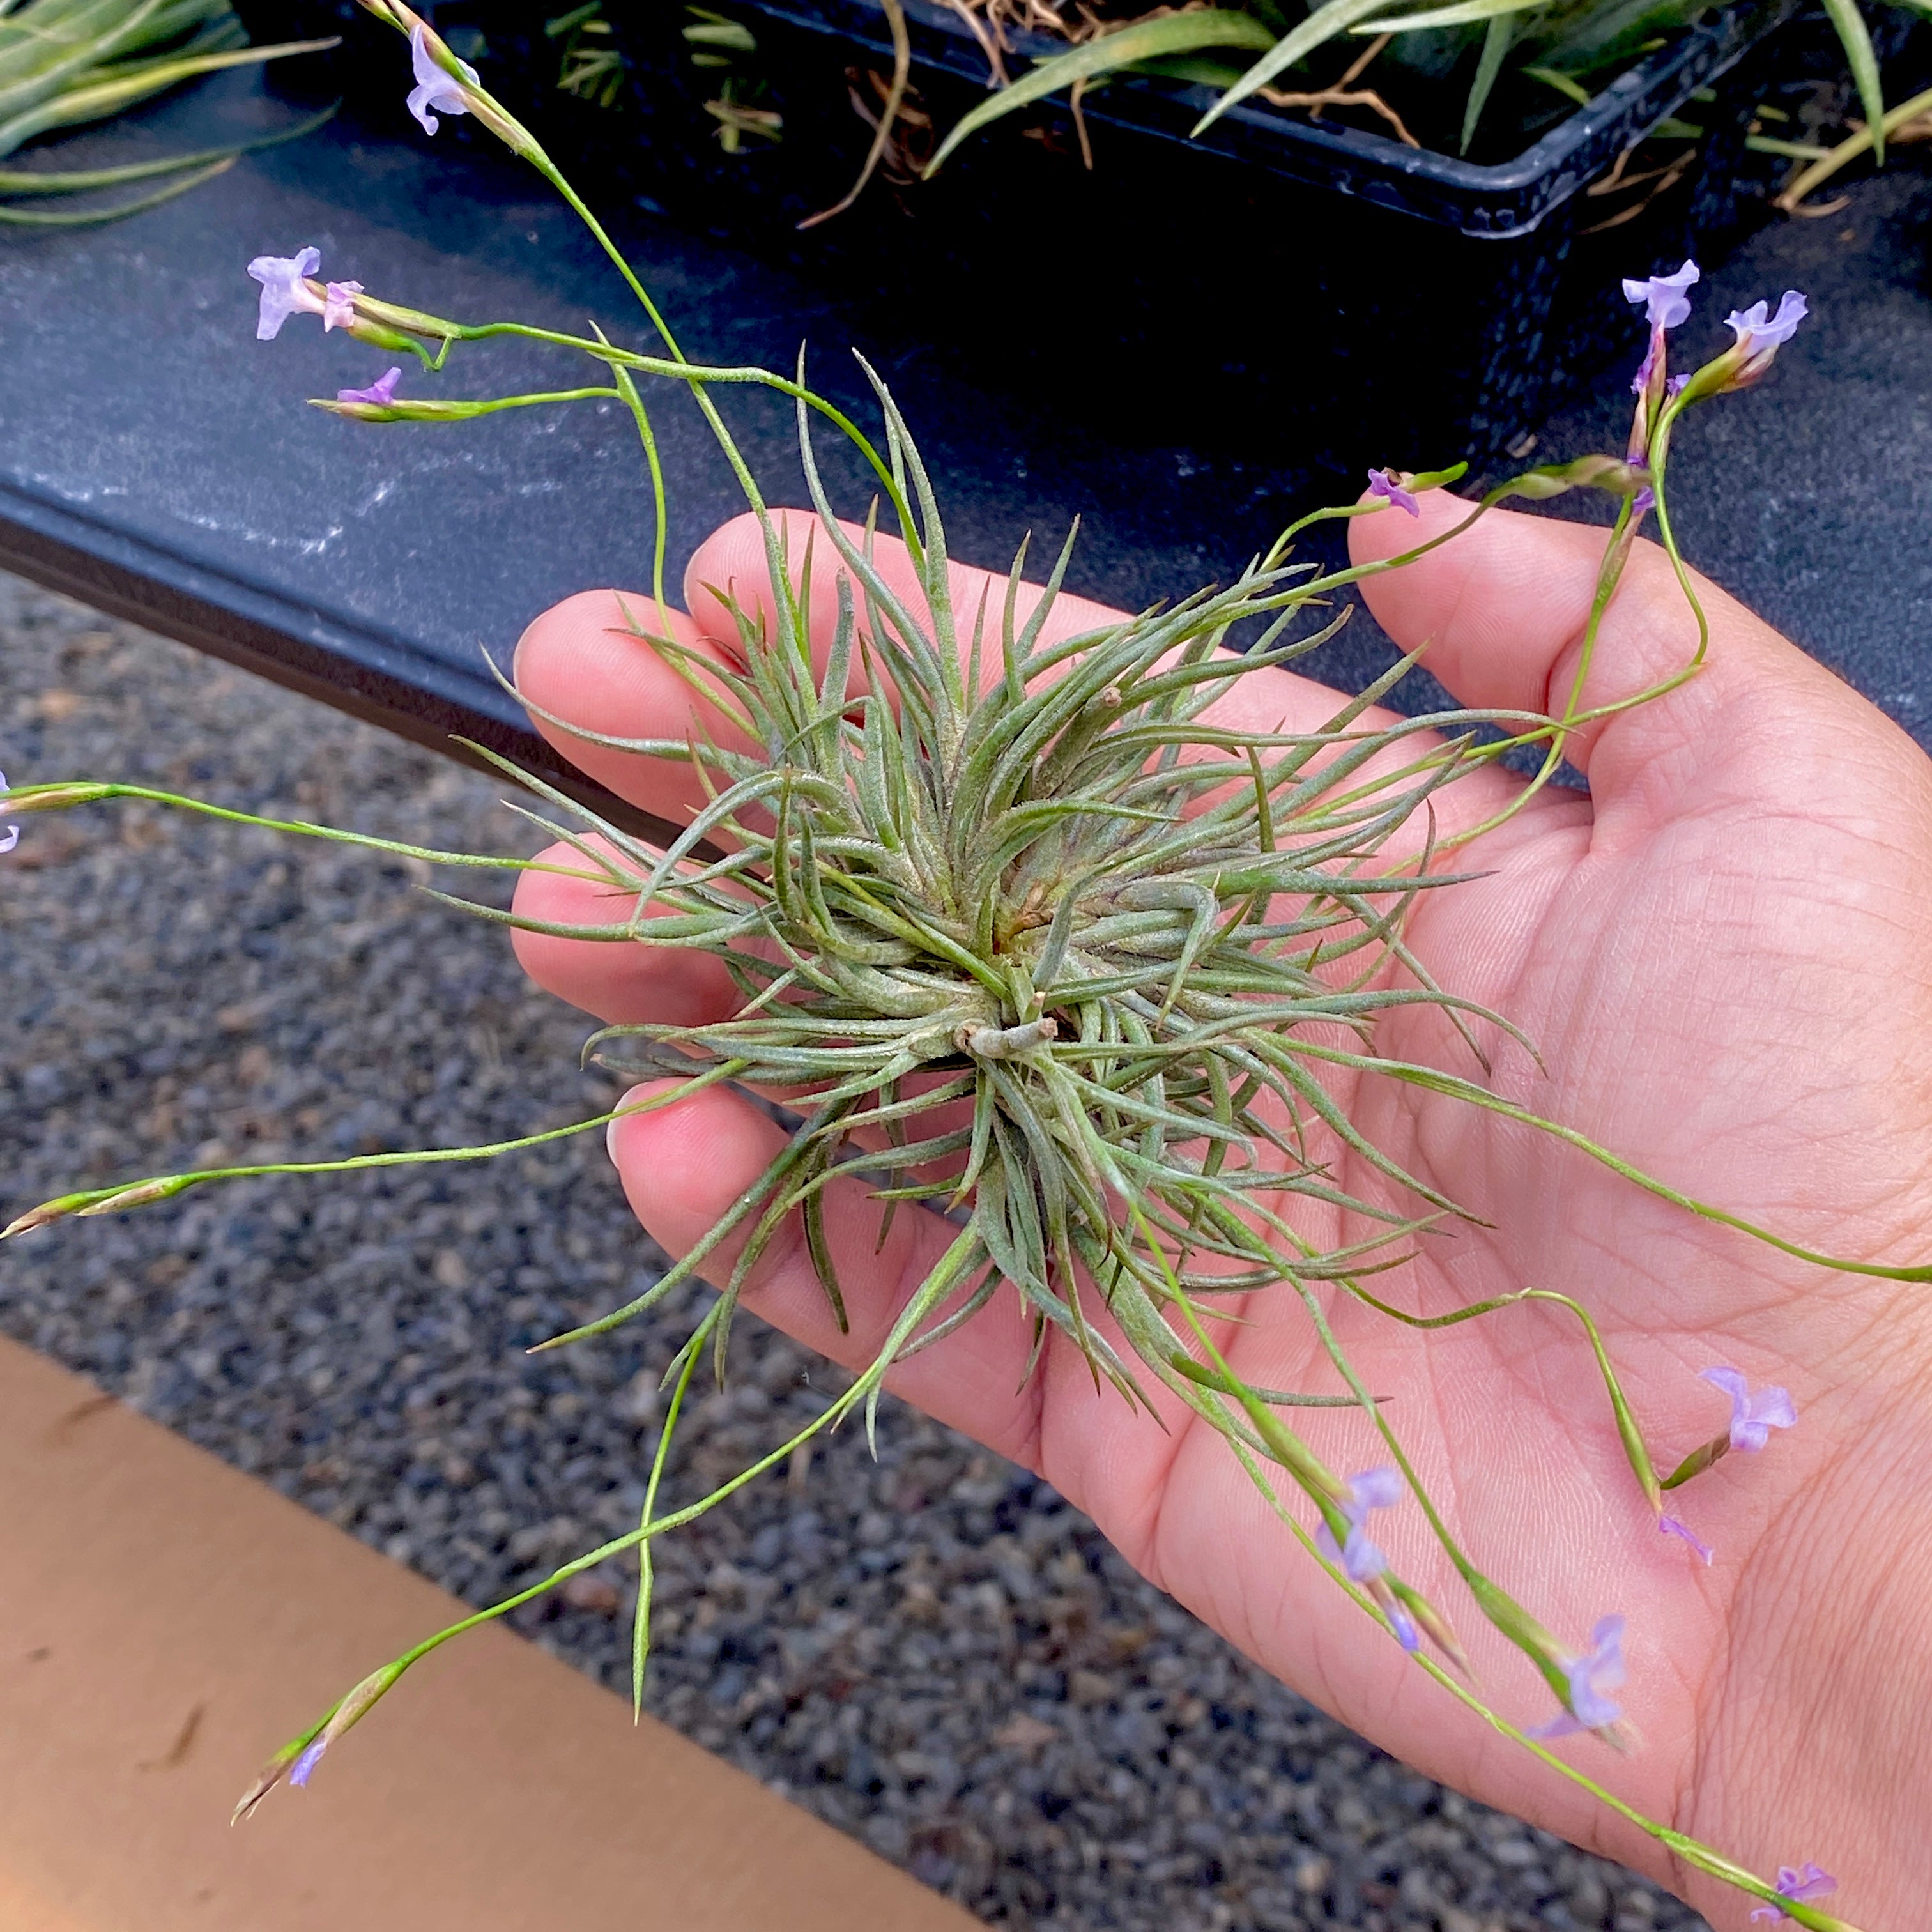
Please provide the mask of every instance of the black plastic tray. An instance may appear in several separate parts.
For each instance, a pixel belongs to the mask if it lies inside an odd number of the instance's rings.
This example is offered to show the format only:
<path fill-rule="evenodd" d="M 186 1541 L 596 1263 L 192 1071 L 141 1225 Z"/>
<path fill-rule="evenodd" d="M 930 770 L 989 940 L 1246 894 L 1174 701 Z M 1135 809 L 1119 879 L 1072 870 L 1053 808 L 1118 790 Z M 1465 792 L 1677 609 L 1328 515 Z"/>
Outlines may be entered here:
<path fill-rule="evenodd" d="M 1216 97 L 1210 88 L 1142 77 L 1116 84 L 1085 106 L 1088 122 L 1179 146 L 1172 163 L 1185 168 L 1198 155 L 1224 156 L 1288 180 L 1363 200 L 1475 236 L 1502 239 L 1523 235 L 1614 164 L 1616 158 L 1737 61 L 1795 10 L 1796 0 L 1760 0 L 1727 7 L 1623 74 L 1510 161 L 1486 166 L 1408 145 L 1372 130 L 1321 122 L 1258 102 L 1236 106 L 1198 139 L 1190 131 Z M 734 0 L 735 12 L 796 32 L 832 38 L 890 63 L 892 42 L 874 0 Z M 987 62 L 958 14 L 931 0 L 902 0 L 912 37 L 915 76 L 928 81 L 943 72 L 984 92 Z M 1012 72 L 1065 49 L 1041 34 L 1010 33 Z"/>
<path fill-rule="evenodd" d="M 1635 341 L 1617 278 L 1726 248 L 1762 209 L 1766 170 L 1743 146 L 1750 114 L 1767 85 L 1768 41 L 1796 0 L 1743 0 L 1674 39 L 1504 164 L 1486 167 L 1268 107 L 1243 106 L 1191 141 L 1208 89 L 1148 79 L 1117 82 L 1085 106 L 1099 165 L 1084 170 L 1061 103 L 1047 103 L 964 145 L 935 180 L 902 193 L 882 182 L 839 219 L 801 233 L 800 219 L 838 200 L 860 170 L 871 131 L 851 110 L 848 70 L 890 64 L 890 38 L 874 0 L 723 0 L 754 29 L 785 140 L 726 156 L 704 103 L 716 78 L 692 67 L 671 0 L 605 0 L 631 62 L 626 99 L 614 112 L 569 99 L 555 88 L 559 51 L 532 0 L 440 0 L 438 25 L 481 33 L 490 87 L 527 118 L 592 194 L 620 194 L 897 312 L 909 304 L 934 318 L 950 357 L 1057 415 L 1261 455 L 1294 454 L 1339 474 L 1390 460 L 1421 468 L 1466 456 L 1480 464 L 1514 448 Z M 1694 113 L 1706 131 L 1692 163 L 1630 220 L 1595 232 L 1610 207 L 1587 191 L 1652 125 L 1701 92 Z M 921 98 L 943 128 L 984 96 L 986 60 L 960 17 L 934 0 L 906 0 Z M 365 42 L 340 68 L 352 87 L 394 75 L 396 52 L 381 57 Z M 348 0 L 306 0 L 314 20 L 356 13 Z"/>

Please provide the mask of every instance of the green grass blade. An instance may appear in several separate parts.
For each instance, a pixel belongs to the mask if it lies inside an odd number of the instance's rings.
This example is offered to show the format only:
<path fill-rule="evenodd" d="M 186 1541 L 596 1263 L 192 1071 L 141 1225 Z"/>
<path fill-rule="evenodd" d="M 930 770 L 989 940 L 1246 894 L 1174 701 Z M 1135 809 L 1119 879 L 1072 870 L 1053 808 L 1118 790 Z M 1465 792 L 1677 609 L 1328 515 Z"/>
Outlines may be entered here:
<path fill-rule="evenodd" d="M 1454 4 L 1404 15 L 1371 19 L 1349 28 L 1351 33 L 1361 35 L 1400 33 L 1490 22 L 1535 10 L 1544 0 L 1454 0 Z M 1485 42 L 1484 59 L 1488 58 L 1488 44 Z"/>
<path fill-rule="evenodd" d="M 1330 0 L 1276 43 L 1213 106 L 1192 130 L 1197 136 L 1224 113 L 1331 39 L 1382 10 L 1387 0 Z"/>
<path fill-rule="evenodd" d="M 1824 0 L 1824 6 L 1841 40 L 1859 96 L 1866 122 L 1873 135 L 1872 149 L 1875 165 L 1883 164 L 1886 110 L 1881 78 L 1876 52 L 1864 19 L 1854 0 Z"/>
<path fill-rule="evenodd" d="M 1509 14 L 1499 14 L 1490 19 L 1477 70 L 1466 105 L 1460 136 L 1460 152 L 1466 155 L 1472 146 L 1478 123 L 1514 38 L 1516 22 Z"/>
<path fill-rule="evenodd" d="M 1076 83 L 1111 74 L 1144 59 L 1185 54 L 1218 46 L 1270 50 L 1276 45 L 1275 35 L 1250 14 L 1225 9 L 1208 9 L 1146 20 L 1074 48 L 1066 54 L 1048 61 L 976 107 L 954 127 L 924 172 L 928 179 L 962 142 L 994 121 Z M 1370 4 L 1385 4 L 1385 0 L 1336 0 L 1336 4 L 1365 10 Z"/>

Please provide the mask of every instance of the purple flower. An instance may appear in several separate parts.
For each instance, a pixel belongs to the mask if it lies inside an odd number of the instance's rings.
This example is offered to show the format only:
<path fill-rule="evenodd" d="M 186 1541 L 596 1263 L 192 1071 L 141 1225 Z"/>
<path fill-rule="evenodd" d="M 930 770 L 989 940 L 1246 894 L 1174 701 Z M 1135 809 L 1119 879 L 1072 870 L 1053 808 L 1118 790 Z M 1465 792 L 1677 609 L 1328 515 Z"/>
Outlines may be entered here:
<path fill-rule="evenodd" d="M 1622 1708 L 1604 1693 L 1622 1686 L 1625 1679 L 1625 1668 L 1621 1647 L 1626 1621 L 1620 1615 L 1601 1618 L 1592 1633 L 1593 1650 L 1583 1658 L 1565 1660 L 1562 1666 L 1569 1687 L 1569 1708 L 1527 1734 L 1534 1738 L 1546 1740 L 1613 1724 L 1622 1717 Z"/>
<path fill-rule="evenodd" d="M 1413 1619 L 1402 1606 L 1397 1602 L 1388 1608 L 1387 1613 L 1392 1628 L 1402 1648 L 1412 1654 L 1420 1648 L 1420 1635 Z"/>
<path fill-rule="evenodd" d="M 1654 491 L 1647 485 L 1640 488 L 1630 501 L 1633 518 L 1640 518 L 1655 506 Z"/>
<path fill-rule="evenodd" d="M 326 1730 L 324 1734 L 310 1744 L 297 1758 L 289 1774 L 289 1782 L 294 1786 L 305 1786 L 315 1768 L 328 1748 L 328 1737 Z"/>
<path fill-rule="evenodd" d="M 250 262 L 246 272 L 262 286 L 257 330 L 257 340 L 274 340 L 287 318 L 296 313 L 325 314 L 326 304 L 308 284 L 308 279 L 319 268 L 321 258 L 318 248 L 305 247 L 294 258 L 259 257 Z"/>
<path fill-rule="evenodd" d="M 1660 1516 L 1658 1524 L 1660 1532 L 1676 1537 L 1690 1546 L 1707 1567 L 1714 1561 L 1714 1552 L 1712 1546 L 1706 1544 L 1682 1521 L 1667 1514 Z"/>
<path fill-rule="evenodd" d="M 1788 341 L 1809 310 L 1806 297 L 1798 291 L 1787 290 L 1783 294 L 1776 316 L 1767 320 L 1768 304 L 1761 299 L 1746 311 L 1733 311 L 1726 320 L 1741 344 L 1774 347 Z"/>
<path fill-rule="evenodd" d="M 1387 470 L 1370 470 L 1367 473 L 1370 494 L 1384 500 L 1408 512 L 1412 517 L 1420 518 L 1419 506 L 1414 494 L 1399 482 L 1394 473 Z"/>
<path fill-rule="evenodd" d="M 1346 1542 L 1340 1544 L 1324 1522 L 1316 1532 L 1318 1546 L 1331 1561 L 1339 1563 L 1348 1578 L 1360 1584 L 1379 1574 L 1388 1567 L 1384 1554 L 1366 1534 L 1363 1526 L 1370 1510 L 1389 1507 L 1400 1500 L 1404 1489 L 1399 1474 L 1393 1467 L 1382 1467 L 1358 1474 L 1348 1481 L 1352 1500 L 1340 1505 L 1341 1513 L 1351 1526 Z"/>
<path fill-rule="evenodd" d="M 19 826 L 10 824 L 0 834 L 0 855 L 10 852 L 18 844 L 20 835 Z M 0 793 L 4 793 L 8 789 L 4 773 L 0 773 Z"/>
<path fill-rule="evenodd" d="M 323 315 L 325 332 L 338 327 L 348 328 L 354 320 L 353 297 L 364 292 L 363 285 L 356 281 L 331 282 L 326 285 Z"/>
<path fill-rule="evenodd" d="M 1784 1898 L 1796 1901 L 1810 1902 L 1836 1892 L 1837 1880 L 1815 1863 L 1808 1861 L 1801 1870 L 1780 1867 L 1776 1892 Z M 1778 1906 L 1768 1905 L 1755 1909 L 1750 1915 L 1751 1921 L 1787 1919 L 1791 1916 Z"/>
<path fill-rule="evenodd" d="M 1756 381 L 1768 368 L 1779 346 L 1790 340 L 1808 312 L 1806 298 L 1798 291 L 1785 290 L 1774 316 L 1768 316 L 1768 302 L 1761 299 L 1744 311 L 1733 311 L 1726 320 L 1737 338 L 1736 352 L 1744 357 L 1743 363 L 1726 386 L 1735 388 Z"/>
<path fill-rule="evenodd" d="M 1642 280 L 1624 278 L 1621 286 L 1625 298 L 1632 303 L 1643 302 L 1646 305 L 1646 322 L 1656 332 L 1682 325 L 1690 314 L 1690 303 L 1684 291 L 1700 279 L 1700 272 L 1694 262 L 1688 259 L 1674 274 L 1656 276 Z"/>
<path fill-rule="evenodd" d="M 365 404 L 387 407 L 394 401 L 394 391 L 402 373 L 400 367 L 392 367 L 365 389 L 344 388 L 338 391 L 338 401 L 346 404 Z"/>
<path fill-rule="evenodd" d="M 416 118 L 428 134 L 434 136 L 440 124 L 430 110 L 458 116 L 470 112 L 460 82 L 436 62 L 428 46 L 424 26 L 419 22 L 410 32 L 410 45 L 413 70 L 417 85 L 407 97 L 408 111 Z M 459 61 L 464 76 L 473 86 L 479 79 L 473 69 Z"/>
<path fill-rule="evenodd" d="M 1797 1418 L 1791 1398 L 1784 1387 L 1768 1385 L 1753 1395 L 1745 1377 L 1735 1368 L 1719 1365 L 1701 1371 L 1702 1378 L 1730 1396 L 1732 1406 L 1729 1444 L 1733 1449 L 1754 1453 L 1766 1447 L 1770 1429 L 1787 1429 L 1794 1426 Z"/>

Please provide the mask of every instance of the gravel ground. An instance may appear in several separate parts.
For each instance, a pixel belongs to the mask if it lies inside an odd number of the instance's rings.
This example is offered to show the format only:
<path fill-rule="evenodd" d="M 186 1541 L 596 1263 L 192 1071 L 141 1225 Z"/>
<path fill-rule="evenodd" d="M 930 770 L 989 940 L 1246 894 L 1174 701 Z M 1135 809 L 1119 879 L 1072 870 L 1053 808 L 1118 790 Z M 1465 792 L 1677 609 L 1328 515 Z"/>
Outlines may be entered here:
<path fill-rule="evenodd" d="M 1174 1931 L 1348 1925 L 1377 1932 L 1694 1932 L 1703 1922 L 1642 1882 L 1412 1774 L 1287 1692 L 1130 1571 L 1082 1516 L 1042 1484 L 889 1400 L 874 1463 L 854 1430 L 661 1547 L 653 1711 L 998 1925 Z M 634 1228 L 594 1135 L 493 1165 L 230 1186 L 134 1216 L 50 1230 L 0 1256 L 0 1326 L 473 1604 L 494 1599 L 636 1516 L 662 1369 L 692 1304 L 590 1348 L 531 1360 L 523 1346 L 636 1293 L 659 1260 Z M 611 1090 L 575 1070 L 585 1022 L 526 986 L 498 932 L 424 902 L 408 868 L 370 856 L 125 806 L 26 824 L 19 850 L 0 862 L 0 1207 L 15 1209 L 76 1185 L 222 1160 L 487 1141 L 582 1116 Z M 490 782 L 169 644 L 0 576 L 0 755 L 15 778 L 119 776 L 261 809 L 485 850 L 518 838 Z M 730 1390 L 705 1395 L 680 1435 L 685 1484 L 721 1480 L 823 1405 L 837 1384 L 824 1366 L 747 1318 Z M 627 1683 L 629 1586 L 613 1573 L 520 1625 L 533 1638 L 615 1688 Z"/>

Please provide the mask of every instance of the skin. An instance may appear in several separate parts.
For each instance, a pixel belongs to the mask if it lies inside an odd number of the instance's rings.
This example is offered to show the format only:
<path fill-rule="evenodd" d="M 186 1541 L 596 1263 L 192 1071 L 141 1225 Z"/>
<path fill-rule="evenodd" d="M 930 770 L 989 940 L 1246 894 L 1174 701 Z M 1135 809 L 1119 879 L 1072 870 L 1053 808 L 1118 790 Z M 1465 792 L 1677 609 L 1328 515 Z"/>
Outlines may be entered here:
<path fill-rule="evenodd" d="M 1729 1405 L 1697 1372 L 1718 1362 L 1791 1390 L 1799 1424 L 1675 1492 L 1670 1506 L 1718 1550 L 1711 1568 L 1658 1528 L 1628 1468 L 1583 1336 L 1560 1309 L 1518 1306 L 1425 1338 L 1352 1305 L 1331 1305 L 1337 1332 L 1468 1550 L 1577 1652 L 1602 1614 L 1628 1616 L 1628 1756 L 1586 1736 L 1556 1748 L 1641 1810 L 1763 1873 L 1814 1858 L 1841 1880 L 1829 1907 L 1871 1932 L 1907 1932 L 1932 1888 L 1932 1289 L 1826 1272 L 1655 1201 L 1574 1151 L 1453 1102 L 1370 1077 L 1342 1095 L 1369 1138 L 1489 1223 L 1436 1238 L 1378 1292 L 1424 1315 L 1533 1285 L 1571 1294 L 1594 1312 L 1660 1468 L 1725 1429 Z M 1509 1016 L 1543 1057 L 1496 1042 L 1495 1085 L 1691 1193 L 1830 1253 L 1899 1264 L 1932 1255 L 1932 765 L 1878 710 L 1712 585 L 1699 583 L 1713 634 L 1704 670 L 1669 696 L 1582 730 L 1568 747 L 1592 793 L 1546 792 L 1454 860 L 1485 878 L 1420 897 L 1408 938 L 1442 984 Z M 897 1394 L 1040 1474 L 1088 1513 L 1139 1570 L 1294 1689 L 1430 1775 L 1652 1874 L 1730 1932 L 1751 1903 L 1700 1876 L 1451 1702 L 1311 1564 L 1258 1498 L 1220 1437 L 1169 1403 L 1156 1429 L 1055 1345 L 1022 1386 L 1029 1330 L 1004 1296 L 964 1331 L 893 1373 Z M 1500 512 L 1441 552 L 1364 586 L 1375 616 L 1466 706 L 1560 710 L 1570 689 L 1603 542 L 1599 532 Z M 622 736 L 687 734 L 696 701 L 600 591 L 572 598 L 530 627 L 516 663 L 532 703 L 582 727 Z M 854 1366 L 867 1360 L 950 1232 L 905 1212 L 875 1254 L 879 1210 L 854 1183 L 826 1215 L 853 1322 L 839 1335 L 796 1234 L 769 1250 L 747 1304 L 812 1347 Z M 685 1251 L 770 1159 L 778 1130 L 723 1090 L 616 1125 L 612 1155 L 640 1220 L 673 1255 Z M 540 984 L 604 1021 L 722 1018 L 734 995 L 708 961 L 519 934 L 519 957 Z M 1640 543 L 1604 628 L 1586 705 L 1642 690 L 1690 657 L 1694 624 L 1660 551 Z M 1376 1540 L 1456 1624 L 1493 1707 L 1526 1725 L 1550 1713 L 1547 1688 L 1479 1617 L 1408 1501 L 1374 1518 Z M 1340 1388 L 1298 1304 L 1259 1295 L 1220 1338 L 1236 1369 L 1256 1384 L 1324 1391 Z M 770 596 L 756 529 L 746 518 L 715 533 L 688 573 L 686 640 L 736 637 L 711 585 L 754 607 Z M 545 727 L 582 767 L 639 805 L 675 819 L 697 796 L 689 772 L 584 746 Z M 1220 715 L 1262 728 L 1319 724 L 1334 694 L 1274 669 L 1241 682 Z M 1465 507 L 1437 492 L 1415 524 L 1391 509 L 1350 525 L 1358 562 L 1388 557 L 1453 523 Z M 1304 1412 L 1295 1420 L 1332 1467 L 1354 1472 L 1387 1460 L 1359 1413 Z M 1408 1008 L 1385 1025 L 1382 1050 L 1474 1074 L 1467 1053 L 1427 1009 Z M 588 886 L 526 874 L 518 910 L 550 920 L 608 917 Z M 1443 830 L 1477 824 L 1514 794 L 1516 780 L 1491 770 L 1444 798 Z M 1068 599 L 1048 634 L 1074 634 L 1109 614 Z M 956 607 L 976 607 L 982 573 L 956 566 Z M 820 567 L 814 602 L 829 633 L 831 573 Z"/>

